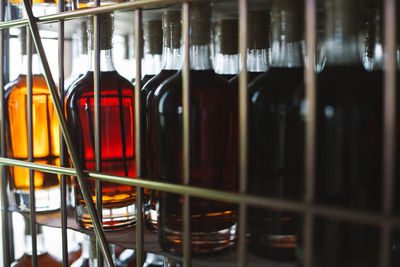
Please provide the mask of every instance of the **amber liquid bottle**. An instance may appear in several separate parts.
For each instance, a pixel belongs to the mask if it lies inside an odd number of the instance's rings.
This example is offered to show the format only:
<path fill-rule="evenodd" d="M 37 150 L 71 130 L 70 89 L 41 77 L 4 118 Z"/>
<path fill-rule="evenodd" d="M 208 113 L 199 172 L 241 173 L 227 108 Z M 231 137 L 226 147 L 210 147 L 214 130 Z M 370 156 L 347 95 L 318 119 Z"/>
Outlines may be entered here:
<path fill-rule="evenodd" d="M 259 76 L 263 73 L 267 71 L 270 65 L 270 56 L 271 52 L 270 45 L 270 40 L 269 36 L 270 32 L 270 13 L 266 11 L 250 11 L 248 17 L 248 40 L 247 47 L 248 45 L 247 54 L 247 79 L 249 84 Z M 236 89 L 239 88 L 239 76 L 238 74 L 228 82 Z"/>
<path fill-rule="evenodd" d="M 100 16 L 100 99 L 101 166 L 95 166 L 94 133 L 94 106 L 93 69 L 89 71 L 70 89 L 66 102 L 66 110 L 69 126 L 75 142 L 81 165 L 84 169 L 94 171 L 102 171 L 103 173 L 133 177 L 136 176 L 134 140 L 134 89 L 131 83 L 117 73 L 112 62 L 111 46 L 112 32 L 112 18 L 110 14 Z M 108 182 L 102 182 L 103 228 L 119 228 L 132 225 L 135 221 L 135 187 Z M 84 200 L 76 180 L 74 181 L 77 222 L 85 228 L 92 228 L 92 223 Z M 96 202 L 95 193 L 95 179 L 88 179 L 88 185 L 94 202 Z"/>
<path fill-rule="evenodd" d="M 60 152 L 59 139 L 59 125 L 58 120 L 44 76 L 40 72 L 40 62 L 37 54 L 32 54 L 32 123 L 33 145 L 33 162 L 42 164 L 59 165 L 59 156 Z M 8 156 L 11 158 L 28 161 L 28 136 L 27 99 L 28 95 L 27 80 L 26 29 L 22 27 L 21 34 L 22 63 L 21 73 L 16 79 L 5 86 L 5 90 L 7 119 L 7 136 Z M 59 179 L 56 174 L 52 174 L 38 171 L 34 171 L 35 193 L 36 211 L 45 211 L 59 209 L 60 202 Z M 20 167 L 8 167 L 7 170 L 9 179 L 10 187 L 16 208 L 25 211 L 30 210 L 29 189 L 30 181 L 28 169 Z"/>
<path fill-rule="evenodd" d="M 37 236 L 36 234 L 37 240 L 37 263 L 39 267 L 44 266 L 61 267 L 62 263 L 56 258 L 47 252 L 44 237 L 42 231 L 42 227 L 37 224 Z M 32 263 L 33 259 L 31 246 L 32 242 L 31 230 L 30 225 L 30 220 L 24 217 L 25 225 L 24 241 L 25 249 L 24 254 L 18 259 L 14 261 L 11 265 L 13 267 L 29 267 L 33 266 Z"/>
<path fill-rule="evenodd" d="M 249 85 L 250 110 L 249 145 L 250 160 L 249 175 L 249 193 L 264 196 L 298 200 L 302 199 L 304 188 L 303 182 L 304 144 L 304 118 L 302 114 L 303 96 L 303 58 L 302 51 L 303 47 L 302 8 L 303 2 L 295 0 L 275 0 L 272 4 L 271 24 L 272 28 L 272 57 L 271 66 L 268 71 L 260 76 Z M 280 261 L 291 261 L 296 259 L 296 252 L 301 241 L 301 216 L 277 209 L 266 209 L 249 207 L 249 250 L 259 256 Z"/>
<path fill-rule="evenodd" d="M 217 22 L 215 41 L 216 52 L 214 62 L 214 68 L 216 73 L 228 81 L 234 77 L 239 73 L 239 66 L 238 43 L 238 23 L 237 19 L 222 19 Z"/>
<path fill-rule="evenodd" d="M 157 164 L 155 156 L 157 152 L 156 147 L 156 137 L 154 121 L 151 108 L 155 97 L 156 90 L 160 84 L 175 74 L 181 67 L 181 35 L 180 12 L 171 10 L 163 13 L 162 21 L 163 25 L 163 54 L 162 58 L 163 64 L 160 72 L 154 77 L 148 81 L 142 89 L 141 94 L 142 100 L 145 105 L 144 116 L 145 114 L 144 136 L 146 148 L 145 151 L 147 177 L 157 180 L 159 175 L 157 172 Z M 157 211 L 158 203 L 158 191 L 154 190 L 145 189 L 145 200 L 144 213 L 146 226 L 152 231 L 157 231 L 158 227 Z"/>
<path fill-rule="evenodd" d="M 238 158 L 237 149 L 237 122 L 238 118 L 237 109 L 237 94 L 227 82 L 213 72 L 210 57 L 210 22 L 211 10 L 209 4 L 192 3 L 191 8 L 190 86 L 191 92 L 190 104 L 191 108 L 190 126 L 191 144 L 191 162 L 190 185 L 233 192 L 237 191 L 237 162 Z M 154 100 L 152 108 L 156 115 L 155 119 L 157 146 L 157 166 L 158 178 L 163 181 L 179 184 L 183 184 L 182 111 L 182 73 L 178 72 L 159 87 L 160 92 Z M 190 206 L 191 250 L 193 254 L 201 254 L 214 253 L 233 246 L 236 239 L 236 206 L 230 203 L 196 198 L 191 198 Z M 182 210 L 183 196 L 179 195 L 160 192 L 159 229 L 159 238 L 162 249 L 166 252 L 178 255 L 182 254 L 183 231 L 182 227 L 183 217 Z"/>
<path fill-rule="evenodd" d="M 317 111 L 316 186 L 315 195 L 317 203 L 328 204 L 348 208 L 375 211 L 379 211 L 381 207 L 382 171 L 382 86 L 381 75 L 366 71 L 360 58 L 358 37 L 359 31 L 357 25 L 359 9 L 362 1 L 326 0 L 326 37 L 325 44 L 327 52 L 326 65 L 322 72 L 317 75 Z M 379 233 L 377 228 L 323 219 L 319 219 L 316 224 L 314 261 L 317 266 L 378 266 L 379 252 Z"/>

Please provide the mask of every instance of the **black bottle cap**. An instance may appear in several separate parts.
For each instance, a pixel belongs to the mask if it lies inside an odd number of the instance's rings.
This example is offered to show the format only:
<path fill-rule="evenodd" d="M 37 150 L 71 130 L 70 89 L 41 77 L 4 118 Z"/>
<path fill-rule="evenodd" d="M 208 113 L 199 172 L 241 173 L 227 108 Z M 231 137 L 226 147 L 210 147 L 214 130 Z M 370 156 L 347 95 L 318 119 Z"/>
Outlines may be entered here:
<path fill-rule="evenodd" d="M 180 11 L 176 10 L 166 10 L 168 11 L 164 11 L 162 18 L 162 26 L 164 38 L 164 46 L 172 48 L 180 48 L 181 46 L 181 16 Z"/>
<path fill-rule="evenodd" d="M 161 21 L 159 20 L 152 20 L 150 21 L 145 21 L 143 25 L 143 32 L 145 44 L 147 44 L 146 49 L 147 47 L 147 49 L 146 53 L 153 54 L 151 55 L 158 54 L 162 54 L 162 30 Z"/>
<path fill-rule="evenodd" d="M 81 21 L 80 26 L 81 31 L 80 34 L 80 38 L 81 50 L 83 54 L 88 54 L 88 35 L 87 22 L 85 21 Z"/>
<path fill-rule="evenodd" d="M 224 54 L 238 54 L 238 21 L 235 19 L 225 19 L 223 20 L 219 20 L 217 23 L 216 35 L 217 41 L 219 45 L 219 53 Z"/>
<path fill-rule="evenodd" d="M 29 32 L 28 26 L 24 27 L 21 27 L 20 30 L 21 53 L 22 55 L 26 55 L 27 53 L 27 31 Z M 32 51 L 35 55 L 37 53 L 34 45 L 33 46 Z"/>
<path fill-rule="evenodd" d="M 248 18 L 248 49 L 265 49 L 270 47 L 270 11 L 250 11 Z"/>

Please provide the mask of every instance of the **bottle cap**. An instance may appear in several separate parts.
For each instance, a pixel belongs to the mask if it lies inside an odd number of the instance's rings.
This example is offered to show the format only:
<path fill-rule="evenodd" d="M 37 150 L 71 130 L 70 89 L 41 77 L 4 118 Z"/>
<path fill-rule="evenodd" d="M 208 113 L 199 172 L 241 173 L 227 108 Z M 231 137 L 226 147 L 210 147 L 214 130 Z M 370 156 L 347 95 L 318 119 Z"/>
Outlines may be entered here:
<path fill-rule="evenodd" d="M 162 32 L 161 21 L 159 20 L 152 20 L 150 21 L 145 21 L 143 25 L 144 26 L 143 31 L 145 46 L 147 49 L 146 53 L 153 54 L 151 55 L 158 54 L 162 54 Z"/>
<path fill-rule="evenodd" d="M 338 28 L 341 28 L 342 38 L 345 42 L 349 39 L 356 37 L 359 32 L 359 12 L 358 8 L 360 7 L 358 0 L 354 0 L 350 1 L 346 0 L 325 0 L 326 6 L 325 5 L 326 12 L 326 32 L 327 36 L 334 36 Z"/>
<path fill-rule="evenodd" d="M 304 13 L 304 4 L 303 0 L 274 0 L 272 6 L 272 17 L 271 15 L 272 34 L 273 40 L 281 40 L 281 36 L 284 35 L 286 42 L 292 42 L 301 41 L 303 38 L 303 28 L 304 21 L 303 17 Z"/>
<path fill-rule="evenodd" d="M 80 31 L 81 48 L 82 54 L 88 54 L 88 32 L 87 25 L 86 21 L 81 21 L 80 25 L 81 33 Z"/>
<path fill-rule="evenodd" d="M 250 11 L 248 18 L 248 49 L 265 49 L 270 47 L 270 13 L 267 11 Z"/>
<path fill-rule="evenodd" d="M 181 18 L 180 11 L 176 10 L 166 10 L 168 11 L 164 11 L 162 18 L 162 26 L 164 38 L 164 45 L 165 47 L 176 48 L 180 48 L 181 46 Z"/>
<path fill-rule="evenodd" d="M 211 18 L 211 7 L 209 3 L 199 2 L 193 2 L 190 6 L 190 15 L 191 35 L 190 37 L 191 45 L 205 45 L 209 44 L 210 40 Z"/>
<path fill-rule="evenodd" d="M 225 20 L 220 20 L 217 22 L 217 26 L 216 33 L 217 42 L 219 45 L 219 53 L 224 54 L 238 54 L 238 21 L 235 19 L 223 19 Z"/>
<path fill-rule="evenodd" d="M 99 25 L 100 39 L 99 43 L 100 49 L 101 50 L 108 50 L 112 48 L 113 23 L 113 18 L 112 13 L 106 13 L 102 14 L 98 14 Z M 88 32 L 90 33 L 94 33 L 94 17 L 90 17 L 89 19 L 88 28 Z M 92 38 L 91 41 L 91 49 L 94 49 L 94 37 L 93 39 L 94 34 L 90 34 Z"/>

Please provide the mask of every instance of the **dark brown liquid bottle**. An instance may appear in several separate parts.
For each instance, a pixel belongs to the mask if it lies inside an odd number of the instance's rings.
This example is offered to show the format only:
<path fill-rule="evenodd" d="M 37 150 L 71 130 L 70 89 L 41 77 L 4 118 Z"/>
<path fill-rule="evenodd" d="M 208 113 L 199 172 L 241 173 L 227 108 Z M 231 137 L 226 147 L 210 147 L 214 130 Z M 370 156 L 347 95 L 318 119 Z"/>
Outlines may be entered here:
<path fill-rule="evenodd" d="M 327 0 L 325 4 L 326 20 L 326 38 L 325 43 L 327 54 L 325 68 L 317 76 L 317 118 L 316 179 L 315 199 L 319 203 L 348 208 L 373 211 L 379 211 L 381 207 L 382 169 L 382 72 L 367 72 L 362 64 L 360 56 L 358 38 L 359 30 L 357 25 L 359 9 L 363 1 Z M 379 252 L 379 237 L 377 228 L 325 219 L 318 219 L 316 225 L 315 232 L 315 263 L 319 266 L 378 266 Z"/>
<path fill-rule="evenodd" d="M 82 167 L 87 170 L 100 171 L 105 173 L 132 177 L 136 176 L 134 140 L 134 89 L 131 83 L 117 73 L 112 62 L 111 46 L 112 26 L 112 19 L 110 14 L 106 14 L 101 17 L 100 55 L 101 59 L 100 72 L 100 104 L 101 166 L 96 166 L 95 161 L 94 138 L 94 105 L 93 70 L 88 71 L 70 90 L 66 102 L 66 110 L 69 126 L 76 142 L 78 152 Z M 132 225 L 135 221 L 135 188 L 131 186 L 108 182 L 102 182 L 103 228 L 119 228 Z M 80 225 L 87 228 L 92 228 L 92 223 L 84 200 L 78 185 L 75 180 L 75 196 L 77 220 Z M 95 195 L 95 179 L 88 179 L 88 185 L 94 202 L 96 202 Z"/>
<path fill-rule="evenodd" d="M 273 41 L 272 42 L 272 60 L 271 65 L 267 72 L 259 76 L 249 87 L 250 106 L 249 149 L 250 156 L 249 165 L 249 193 L 259 195 L 287 199 L 302 200 L 304 188 L 304 107 L 302 39 L 302 2 L 293 0 L 277 0 L 273 2 L 271 20 Z M 277 209 L 266 209 L 249 207 L 248 217 L 249 233 L 249 250 L 259 256 L 280 261 L 292 261 L 296 259 L 296 253 L 301 243 L 301 216 Z"/>
<path fill-rule="evenodd" d="M 237 188 L 237 118 L 237 94 L 224 79 L 215 74 L 212 68 L 209 57 L 210 25 L 210 18 L 211 10 L 209 4 L 192 3 L 191 8 L 191 65 L 190 78 L 191 97 L 190 101 L 191 109 L 190 125 L 191 145 L 191 162 L 190 185 L 234 192 Z M 156 114 L 155 121 L 157 137 L 157 170 L 160 180 L 178 184 L 183 184 L 182 113 L 182 73 L 178 72 L 158 88 L 158 93 L 152 107 Z M 230 203 L 196 198 L 191 198 L 190 206 L 191 250 L 193 254 L 205 254 L 214 253 L 233 246 L 236 239 L 236 206 Z M 183 230 L 182 226 L 183 217 L 182 210 L 183 196 L 160 192 L 159 229 L 159 238 L 162 249 L 166 252 L 178 255 L 182 254 Z"/>
<path fill-rule="evenodd" d="M 144 104 L 144 125 L 145 161 L 147 177 L 157 180 L 158 178 L 156 156 L 156 140 L 155 125 L 153 124 L 151 108 L 156 90 L 163 82 L 175 74 L 181 67 L 181 35 L 180 12 L 178 11 L 170 10 L 164 12 L 162 17 L 163 37 L 163 65 L 160 72 L 154 77 L 148 81 L 142 89 L 141 94 L 142 100 Z M 152 231 L 157 231 L 158 227 L 157 211 L 158 201 L 158 190 L 153 190 L 145 189 L 144 206 L 145 225 Z"/>
<path fill-rule="evenodd" d="M 237 19 L 222 19 L 217 22 L 215 40 L 216 52 L 214 60 L 214 68 L 216 73 L 223 78 L 228 81 L 234 77 L 239 73 L 239 66 L 238 43 L 238 23 Z"/>
<path fill-rule="evenodd" d="M 270 32 L 270 13 L 267 11 L 253 11 L 249 12 L 248 19 L 248 39 L 247 46 L 248 44 L 247 53 L 247 79 L 248 85 L 259 76 L 268 70 L 270 63 L 270 40 L 269 36 Z M 239 74 L 228 81 L 235 89 L 239 87 Z"/>

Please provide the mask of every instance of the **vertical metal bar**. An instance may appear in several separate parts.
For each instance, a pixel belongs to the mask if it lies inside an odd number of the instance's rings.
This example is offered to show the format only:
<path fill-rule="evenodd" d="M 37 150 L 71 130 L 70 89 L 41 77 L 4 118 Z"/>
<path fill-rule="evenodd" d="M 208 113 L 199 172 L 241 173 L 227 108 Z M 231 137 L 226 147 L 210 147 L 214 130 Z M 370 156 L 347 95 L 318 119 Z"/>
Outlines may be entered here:
<path fill-rule="evenodd" d="M 1 190 L 0 192 L 1 196 L 1 204 L 2 240 L 3 266 L 7 266 L 11 263 L 10 242 L 10 234 L 11 228 L 9 222 L 9 205 L 7 195 L 7 190 L 8 178 L 6 175 L 6 168 L 3 164 L 0 168 L 1 174 L 1 184 L 0 182 Z M 5 31 L 0 29 L 0 138 L 1 156 L 6 158 L 6 146 L 5 137 L 6 133 L 5 114 L 5 94 L 4 90 L 5 80 L 5 69 L 4 69 L 6 61 L 5 56 Z M 5 21 L 5 1 L 0 1 L 0 20 L 1 22 Z"/>
<path fill-rule="evenodd" d="M 68 248 L 67 225 L 67 188 L 66 181 L 67 177 L 61 173 L 60 178 L 60 188 L 61 210 L 61 222 L 62 244 L 62 263 L 63 267 L 69 266 L 68 257 Z M 60 20 L 58 24 L 58 57 L 59 79 L 59 91 L 61 106 L 64 107 L 65 96 L 64 91 L 65 91 L 64 76 L 64 56 L 65 52 L 64 47 L 64 20 Z M 60 166 L 66 167 L 65 143 L 60 132 L 60 156 Z M 58 12 L 64 12 L 64 0 L 58 2 Z"/>
<path fill-rule="evenodd" d="M 94 130 L 95 152 L 96 172 L 102 172 L 101 145 L 101 97 L 100 92 L 101 86 L 100 75 L 100 35 L 99 16 L 95 15 L 93 18 L 94 50 Z M 96 192 L 96 206 L 100 221 L 102 221 L 102 184 L 100 180 L 95 180 Z M 97 263 L 98 267 L 103 267 L 103 259 L 101 254 L 99 245 L 97 245 Z M 95 6 L 100 6 L 100 0 L 95 0 Z"/>
<path fill-rule="evenodd" d="M 33 15 L 29 2 L 29 0 L 23 0 L 24 6 L 27 16 L 29 26 L 33 36 L 33 40 L 36 48 L 41 60 L 47 84 L 50 90 L 51 95 L 64 137 L 70 156 L 71 160 L 76 171 L 78 183 L 92 220 L 93 227 L 97 238 L 99 241 L 102 253 L 105 257 L 106 262 L 109 267 L 113 267 L 114 266 L 101 223 L 93 202 L 87 183 L 86 178 L 83 172 L 74 146 L 72 140 L 60 102 L 55 83 L 52 76 L 48 61 L 47 60 L 38 30 L 36 19 Z"/>
<path fill-rule="evenodd" d="M 32 111 L 33 105 L 32 101 L 33 95 L 33 88 L 32 65 L 32 55 L 33 51 L 31 34 L 29 30 L 26 31 L 27 36 L 26 40 L 27 44 L 27 49 L 26 53 L 27 55 L 27 77 L 26 81 L 27 91 L 27 108 L 26 112 L 27 116 L 27 126 L 28 148 L 28 161 L 32 163 L 34 158 L 33 133 L 33 122 Z M 30 220 L 32 247 L 32 266 L 35 267 L 37 266 L 37 255 L 36 222 L 35 186 L 34 181 L 34 171 L 31 169 L 29 169 L 29 173 L 30 203 Z"/>
<path fill-rule="evenodd" d="M 142 107 L 141 98 L 140 94 L 141 90 L 142 64 L 141 66 L 143 49 L 142 34 L 142 10 L 138 8 L 135 12 L 135 50 L 136 58 L 135 62 L 136 66 L 135 83 L 135 137 L 136 171 L 136 177 L 142 177 L 143 173 L 142 166 L 142 142 L 141 144 L 142 136 L 142 126 L 141 128 L 143 118 L 141 113 Z M 136 187 L 136 256 L 136 265 L 141 267 L 144 260 L 143 239 L 143 212 L 142 208 L 143 194 L 143 189 L 140 187 Z"/>
<path fill-rule="evenodd" d="M 183 119 L 183 177 L 185 185 L 190 185 L 190 60 L 190 3 L 182 3 L 182 25 L 183 47 L 183 57 L 182 80 L 182 97 Z M 191 266 L 191 254 L 190 221 L 190 196 L 186 194 L 184 195 L 183 210 L 183 266 L 187 267 Z"/>
<path fill-rule="evenodd" d="M 184 157 L 183 161 L 184 167 L 184 185 L 190 185 L 190 175 L 191 171 L 190 160 L 190 61 L 190 9 L 190 3 L 182 3 L 182 22 L 183 20 L 182 28 L 184 59 L 182 74 L 182 88 L 183 124 L 183 153 Z M 183 211 L 183 246 L 184 266 L 187 267 L 191 266 L 191 244 L 190 221 L 190 197 L 186 193 L 184 196 Z"/>
<path fill-rule="evenodd" d="M 247 190 L 248 174 L 248 112 L 247 67 L 247 42 L 248 6 L 248 0 L 239 0 L 239 44 L 240 56 L 243 63 L 239 78 L 239 157 L 239 193 L 245 194 Z M 244 267 L 246 266 L 247 259 L 246 254 L 247 246 L 246 242 L 247 222 L 247 205 L 244 203 L 239 203 L 239 226 L 238 237 L 239 241 L 238 245 L 239 257 L 239 266 Z"/>
<path fill-rule="evenodd" d="M 314 200 L 315 174 L 315 157 L 316 135 L 316 75 L 314 69 L 316 50 L 316 0 L 305 0 L 305 26 L 306 48 L 306 62 L 304 71 L 305 87 L 305 95 L 307 106 L 305 144 L 305 204 L 312 204 Z M 303 263 L 305 267 L 310 267 L 312 266 L 314 226 L 314 220 L 313 215 L 308 209 L 304 215 L 304 226 L 303 230 L 304 236 L 304 261 Z"/>
<path fill-rule="evenodd" d="M 397 98 L 396 93 L 396 39 L 397 28 L 396 9 L 396 0 L 384 0 L 384 35 L 385 51 L 386 55 L 384 59 L 384 101 L 383 105 L 384 109 L 383 120 L 384 124 L 383 141 L 383 193 L 383 211 L 386 216 L 392 213 L 394 193 L 395 158 L 396 136 L 396 102 Z M 381 238 L 381 253 L 380 266 L 385 267 L 389 267 L 391 262 L 391 234 L 392 226 L 390 222 L 386 221 L 383 226 Z"/>

